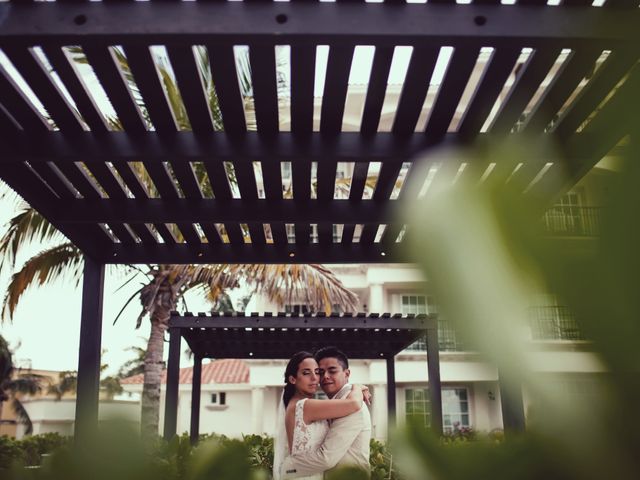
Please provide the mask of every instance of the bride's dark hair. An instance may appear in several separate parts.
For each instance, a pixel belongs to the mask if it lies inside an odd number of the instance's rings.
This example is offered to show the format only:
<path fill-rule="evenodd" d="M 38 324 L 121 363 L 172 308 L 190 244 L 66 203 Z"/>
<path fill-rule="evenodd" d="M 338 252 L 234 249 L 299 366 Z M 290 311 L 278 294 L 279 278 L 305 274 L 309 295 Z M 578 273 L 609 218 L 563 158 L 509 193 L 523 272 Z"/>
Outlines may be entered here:
<path fill-rule="evenodd" d="M 295 385 L 289 382 L 289 376 L 296 377 L 298 370 L 299 364 L 307 358 L 314 358 L 313 354 L 306 351 L 302 351 L 293 355 L 286 367 L 284 374 L 285 386 L 283 396 L 283 401 L 285 408 L 295 393 L 296 392 Z"/>

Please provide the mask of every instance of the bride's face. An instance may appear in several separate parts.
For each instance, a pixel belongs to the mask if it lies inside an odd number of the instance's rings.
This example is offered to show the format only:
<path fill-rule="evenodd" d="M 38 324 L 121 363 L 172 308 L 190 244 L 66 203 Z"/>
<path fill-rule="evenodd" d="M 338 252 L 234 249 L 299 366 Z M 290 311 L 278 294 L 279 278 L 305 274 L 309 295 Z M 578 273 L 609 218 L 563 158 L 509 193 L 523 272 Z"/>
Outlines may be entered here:
<path fill-rule="evenodd" d="M 298 369 L 296 377 L 290 377 L 290 382 L 295 384 L 296 390 L 301 394 L 305 396 L 311 396 L 316 393 L 319 385 L 318 365 L 314 358 L 307 358 L 298 365 Z"/>

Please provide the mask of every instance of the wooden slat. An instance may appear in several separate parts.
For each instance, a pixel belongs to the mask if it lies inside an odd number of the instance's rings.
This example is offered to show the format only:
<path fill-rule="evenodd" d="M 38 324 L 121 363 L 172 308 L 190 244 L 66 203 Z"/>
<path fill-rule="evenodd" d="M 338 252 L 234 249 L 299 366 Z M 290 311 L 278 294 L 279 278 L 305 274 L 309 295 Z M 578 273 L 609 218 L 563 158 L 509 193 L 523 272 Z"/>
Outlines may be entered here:
<path fill-rule="evenodd" d="M 35 58 L 33 53 L 24 47 L 10 47 L 2 49 L 4 52 L 29 85 L 36 96 L 41 102 L 57 126 L 62 130 L 70 132 L 79 132 L 83 130 L 79 120 L 69 106 L 51 77 L 46 71 L 44 66 Z"/>
<path fill-rule="evenodd" d="M 344 224 L 341 242 L 342 245 L 350 245 L 353 243 L 353 239 L 355 228 L 355 224 Z"/>
<path fill-rule="evenodd" d="M 107 166 L 106 163 L 96 163 L 87 163 L 85 164 L 87 168 L 91 173 L 110 198 L 119 199 L 127 198 L 126 194 L 117 180 Z"/>
<path fill-rule="evenodd" d="M 167 50 L 186 111 L 193 131 L 207 133 L 213 131 L 213 124 L 210 109 L 209 111 L 208 100 L 196 61 L 192 47 L 189 45 L 168 45 Z"/>
<path fill-rule="evenodd" d="M 20 127 L 16 120 L 10 115 L 0 103 L 0 135 L 10 139 L 14 135 L 20 133 Z M 1 136 L 0 141 L 7 141 L 5 140 L 1 140 Z"/>
<path fill-rule="evenodd" d="M 174 183 L 170 177 L 164 164 L 159 161 L 149 160 L 151 161 L 144 161 L 143 163 L 148 173 L 160 196 L 165 199 L 175 199 L 179 197 Z"/>
<path fill-rule="evenodd" d="M 36 131 L 42 132 L 52 129 L 36 109 L 18 87 L 5 70 L 0 64 L 0 103 L 6 110 L 20 125 L 23 129 L 31 132 Z"/>
<path fill-rule="evenodd" d="M 413 51 L 402 90 L 392 129 L 393 133 L 403 135 L 410 134 L 414 132 L 416 124 L 421 113 L 428 90 L 431 77 L 439 54 L 440 48 L 436 47 L 416 47 Z"/>
<path fill-rule="evenodd" d="M 391 224 L 388 224 L 381 238 L 380 242 L 384 247 L 386 249 L 390 249 L 396 245 L 396 240 L 402 229 L 404 225 L 400 223 L 395 223 Z"/>
<path fill-rule="evenodd" d="M 455 48 L 448 68 L 425 131 L 427 135 L 432 138 L 439 138 L 446 133 L 467 83 L 476 63 L 480 49 L 477 47 Z"/>
<path fill-rule="evenodd" d="M 258 200 L 256 179 L 254 173 L 253 166 L 250 160 L 246 160 L 244 161 L 237 161 L 233 163 L 237 182 L 241 198 L 247 202 Z"/>
<path fill-rule="evenodd" d="M 68 187 L 51 167 L 51 163 L 34 163 L 31 167 L 47 184 L 50 189 L 54 191 L 57 196 L 61 198 L 72 199 L 76 197 Z"/>
<path fill-rule="evenodd" d="M 274 46 L 269 44 L 263 45 L 251 45 L 249 50 L 256 119 L 258 132 L 262 135 L 269 137 L 275 135 L 279 130 L 278 103 L 277 89 L 275 49 Z"/>
<path fill-rule="evenodd" d="M 78 166 L 74 163 L 66 161 L 59 161 L 55 164 L 61 172 L 67 179 L 80 193 L 85 199 L 98 199 L 102 198 L 95 185 L 87 178 L 86 173 L 82 172 Z"/>
<path fill-rule="evenodd" d="M 160 132 L 173 132 L 177 131 L 176 120 L 161 84 L 158 72 L 150 51 L 148 45 L 126 45 L 124 50 L 128 60 L 129 66 L 149 114 L 150 119 L 156 130 Z"/>
<path fill-rule="evenodd" d="M 262 224 L 254 222 L 250 222 L 247 224 L 251 240 L 251 243 L 257 245 L 262 245 L 266 244 L 266 241 Z"/>
<path fill-rule="evenodd" d="M 134 233 L 139 237 L 142 243 L 149 244 L 154 244 L 158 242 L 155 237 L 149 229 L 147 225 L 143 224 L 130 224 L 129 226 Z"/>
<path fill-rule="evenodd" d="M 131 133 L 146 131 L 146 127 L 142 118 L 142 115 L 131 94 L 125 83 L 123 76 L 116 64 L 117 60 L 107 47 L 89 45 L 85 45 L 83 50 L 87 58 L 103 88 L 124 128 Z"/>
<path fill-rule="evenodd" d="M 524 71 L 519 73 L 515 84 L 508 94 L 489 131 L 497 135 L 509 133 L 546 76 L 555 62 L 560 52 L 560 48 L 552 48 L 543 50 L 536 50 L 522 67 Z"/>
<path fill-rule="evenodd" d="M 209 244 L 218 244 L 222 243 L 218 232 L 214 225 L 210 223 L 200 223 L 201 228 L 205 235 Z"/>
<path fill-rule="evenodd" d="M 225 132 L 230 135 L 240 135 L 246 132 L 246 124 L 244 114 L 242 99 L 240 92 L 236 67 L 233 45 L 221 45 L 215 44 L 207 46 L 212 71 L 212 75 L 223 120 Z"/>
<path fill-rule="evenodd" d="M 316 45 L 291 45 L 291 130 L 296 134 L 310 134 L 313 130 L 313 113 L 316 49 Z"/>
<path fill-rule="evenodd" d="M 107 224 L 109 228 L 112 232 L 118 239 L 122 243 L 126 245 L 133 245 L 137 243 L 135 238 L 129 230 L 125 225 L 118 223 L 111 223 Z"/>
<path fill-rule="evenodd" d="M 349 78 L 351 62 L 353 57 L 354 49 L 354 45 L 331 45 L 329 51 L 320 120 L 320 132 L 327 136 L 335 136 L 341 131 Z"/>
<path fill-rule="evenodd" d="M 122 179 L 129 190 L 136 199 L 144 199 L 148 198 L 147 193 L 137 176 L 133 172 L 127 162 L 117 161 L 119 162 L 113 162 L 114 167 Z"/>
<path fill-rule="evenodd" d="M 472 139 L 479 133 L 483 125 L 514 66 L 521 52 L 520 48 L 512 48 L 508 49 L 499 49 L 494 52 L 487 68 L 479 83 L 461 122 L 458 132 L 464 139 Z"/>
<path fill-rule="evenodd" d="M 275 245 L 283 246 L 288 244 L 287 234 L 285 224 L 282 222 L 271 222 L 270 224 L 273 240 Z"/>
<path fill-rule="evenodd" d="M 165 224 L 161 224 L 155 223 L 154 227 L 159 234 L 167 245 L 174 245 L 177 243 L 175 238 L 173 234 Z"/>
<path fill-rule="evenodd" d="M 201 241 L 199 236 L 193 224 L 185 222 L 177 222 L 176 224 L 182 235 L 185 241 L 191 246 L 197 246 L 201 245 Z"/>
<path fill-rule="evenodd" d="M 230 187 L 227 178 L 227 174 L 223 164 L 219 162 L 206 162 L 205 166 L 211 187 L 212 187 L 213 193 L 216 199 L 225 200 L 232 198 Z"/>
<path fill-rule="evenodd" d="M 302 157 L 292 162 L 292 176 L 294 201 L 299 204 L 303 204 L 309 201 L 311 197 L 311 162 L 307 159 Z M 295 227 L 296 243 L 305 245 L 310 243 L 311 227 L 309 223 L 296 223 Z"/>
<path fill-rule="evenodd" d="M 224 223 L 228 235 L 230 243 L 236 245 L 240 245 L 244 244 L 244 239 L 241 228 L 239 223 Z"/>
<path fill-rule="evenodd" d="M 74 65 L 59 46 L 44 45 L 42 48 L 52 67 L 58 75 L 69 92 L 75 103 L 78 110 L 89 127 L 91 131 L 97 132 L 106 133 L 108 129 L 105 119 L 101 113 L 99 107 L 89 93 L 79 73 Z"/>
<path fill-rule="evenodd" d="M 544 130 L 580 82 L 594 65 L 595 62 L 601 53 L 601 50 L 595 49 L 586 49 L 575 52 L 561 71 L 556 78 L 553 84 L 549 87 L 525 126 L 524 132 L 530 134 L 540 133 Z"/>
<path fill-rule="evenodd" d="M 368 135 L 376 133 L 379 123 L 387 87 L 387 83 L 391 64 L 393 58 L 394 48 L 386 46 L 377 46 L 375 52 L 371 70 L 365 103 L 361 123 L 361 133 Z"/>
<path fill-rule="evenodd" d="M 349 196 L 350 200 L 361 200 L 363 196 L 364 189 L 366 185 L 369 163 L 355 163 L 353 172 Z"/>
<path fill-rule="evenodd" d="M 587 84 L 579 96 L 561 119 L 554 130 L 554 134 L 561 139 L 565 139 L 574 133 L 579 126 L 609 93 L 629 70 L 637 60 L 637 54 L 624 51 L 616 50 L 611 53 L 604 63 L 596 73 L 594 78 Z"/>

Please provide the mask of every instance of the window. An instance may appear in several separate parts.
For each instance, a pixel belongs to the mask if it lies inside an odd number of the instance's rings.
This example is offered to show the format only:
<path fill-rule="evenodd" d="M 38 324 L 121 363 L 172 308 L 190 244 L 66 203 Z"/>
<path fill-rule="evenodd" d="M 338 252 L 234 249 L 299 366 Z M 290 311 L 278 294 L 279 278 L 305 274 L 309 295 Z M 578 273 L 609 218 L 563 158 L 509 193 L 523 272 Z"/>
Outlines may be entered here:
<path fill-rule="evenodd" d="M 451 432 L 460 427 L 470 427 L 469 400 L 467 388 L 442 388 L 443 432 Z M 421 421 L 424 426 L 429 427 L 431 423 L 431 412 L 428 388 L 409 388 L 405 390 L 405 402 L 406 416 L 407 420 L 414 419 Z"/>
<path fill-rule="evenodd" d="M 214 405 L 226 405 L 226 392 L 217 392 L 211 394 L 211 404 Z"/>
<path fill-rule="evenodd" d="M 421 314 L 428 314 L 427 307 L 426 296 L 422 295 L 401 295 L 401 314 L 412 314 L 416 315 Z"/>

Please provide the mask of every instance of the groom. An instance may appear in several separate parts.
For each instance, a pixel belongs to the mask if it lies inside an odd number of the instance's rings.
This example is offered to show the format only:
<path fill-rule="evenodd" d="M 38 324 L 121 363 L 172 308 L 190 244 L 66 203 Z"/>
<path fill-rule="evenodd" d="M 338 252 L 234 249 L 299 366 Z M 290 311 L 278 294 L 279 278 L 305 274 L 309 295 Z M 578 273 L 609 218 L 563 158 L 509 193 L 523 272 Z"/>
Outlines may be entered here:
<path fill-rule="evenodd" d="M 321 473 L 338 466 L 354 465 L 366 470 L 370 471 L 369 455 L 371 432 L 371 423 L 369 411 L 364 402 L 359 411 L 344 417 L 330 421 L 330 429 L 322 444 L 317 450 L 287 457 L 283 463 L 284 478 L 293 478 Z M 315 352 L 315 358 L 319 365 L 320 380 L 321 388 L 330 399 L 339 399 L 345 397 L 351 391 L 351 386 L 348 382 L 350 374 L 347 356 L 335 347 L 325 347 Z"/>

